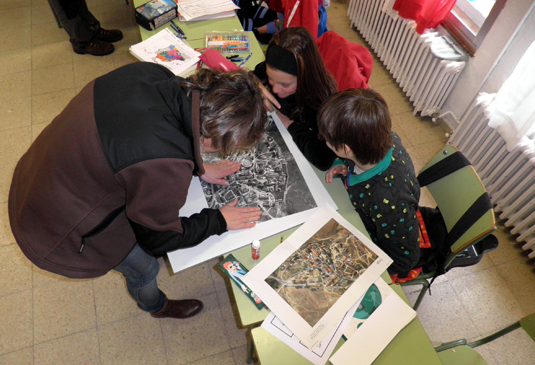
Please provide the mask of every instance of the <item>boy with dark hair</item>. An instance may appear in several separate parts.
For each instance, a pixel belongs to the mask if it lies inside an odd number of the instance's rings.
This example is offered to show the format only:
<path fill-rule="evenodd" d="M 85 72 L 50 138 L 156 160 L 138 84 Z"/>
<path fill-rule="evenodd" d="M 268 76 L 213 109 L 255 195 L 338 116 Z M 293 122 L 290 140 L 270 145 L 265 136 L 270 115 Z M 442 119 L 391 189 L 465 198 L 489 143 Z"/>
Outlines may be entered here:
<path fill-rule="evenodd" d="M 327 144 L 339 157 L 326 174 L 326 180 L 329 184 L 337 174 L 345 176 L 345 185 L 354 208 L 359 214 L 373 242 L 389 255 L 394 261 L 388 270 L 394 281 L 398 278 L 414 278 L 422 268 L 415 268 L 420 258 L 420 246 L 419 219 L 417 215 L 420 189 L 411 159 L 398 137 L 391 129 L 391 120 L 387 104 L 381 95 L 370 89 L 349 89 L 333 95 L 324 101 L 318 111 L 318 127 Z"/>

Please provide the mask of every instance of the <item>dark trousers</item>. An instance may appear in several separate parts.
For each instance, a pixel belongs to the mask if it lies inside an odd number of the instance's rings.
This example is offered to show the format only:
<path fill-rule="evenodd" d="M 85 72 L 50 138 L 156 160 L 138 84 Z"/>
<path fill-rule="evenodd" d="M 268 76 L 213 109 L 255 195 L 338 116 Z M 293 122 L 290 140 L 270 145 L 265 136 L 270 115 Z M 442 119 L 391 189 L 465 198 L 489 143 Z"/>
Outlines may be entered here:
<path fill-rule="evenodd" d="M 91 41 L 100 28 L 100 23 L 89 11 L 85 0 L 48 0 L 58 19 L 62 26 L 68 34 L 70 38 L 70 42 L 74 45 L 83 46 Z"/>

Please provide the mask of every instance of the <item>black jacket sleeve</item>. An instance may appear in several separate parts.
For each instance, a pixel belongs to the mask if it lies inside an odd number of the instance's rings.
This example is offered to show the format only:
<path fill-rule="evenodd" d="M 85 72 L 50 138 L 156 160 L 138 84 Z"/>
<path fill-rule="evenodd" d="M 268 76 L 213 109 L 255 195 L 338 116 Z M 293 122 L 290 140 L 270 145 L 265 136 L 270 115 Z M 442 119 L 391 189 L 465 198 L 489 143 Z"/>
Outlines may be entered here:
<path fill-rule="evenodd" d="M 334 161 L 337 157 L 331 149 L 326 144 L 326 143 L 318 138 L 318 133 L 309 127 L 306 123 L 300 122 L 294 122 L 289 126 L 288 131 L 296 144 L 307 160 L 320 170 L 325 171 L 329 169 Z"/>
<path fill-rule="evenodd" d="M 138 244 L 149 254 L 155 256 L 161 256 L 176 249 L 193 247 L 199 244 L 211 235 L 220 235 L 227 231 L 226 221 L 220 211 L 216 209 L 203 209 L 200 213 L 194 214 L 188 218 L 182 216 L 181 221 L 183 229 L 182 233 L 175 231 L 158 231 L 148 228 L 130 220 L 130 223 L 134 231 Z"/>

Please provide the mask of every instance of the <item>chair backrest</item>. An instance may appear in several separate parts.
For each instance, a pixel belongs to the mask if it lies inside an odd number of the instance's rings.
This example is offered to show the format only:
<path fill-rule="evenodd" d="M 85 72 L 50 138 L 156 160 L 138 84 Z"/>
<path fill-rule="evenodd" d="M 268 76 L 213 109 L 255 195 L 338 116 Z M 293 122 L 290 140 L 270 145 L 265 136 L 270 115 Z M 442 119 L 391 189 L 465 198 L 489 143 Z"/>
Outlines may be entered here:
<path fill-rule="evenodd" d="M 433 197 L 443 217 L 449 235 L 459 221 L 466 218 L 467 211 L 477 215 L 478 219 L 456 239 L 451 244 L 450 249 L 453 254 L 460 252 L 470 245 L 474 244 L 495 230 L 495 218 L 491 203 L 484 186 L 476 172 L 471 165 L 467 165 L 426 186 Z M 446 146 L 421 170 L 419 177 L 425 171 L 455 153 L 460 153 L 454 146 Z M 479 212 L 472 209 L 478 198 L 481 200 L 486 200 L 484 205 L 479 206 Z"/>
<path fill-rule="evenodd" d="M 371 75 L 373 63 L 373 59 L 367 48 L 361 45 L 350 42 L 345 38 L 333 31 L 326 31 L 317 41 L 318 49 L 327 69 L 332 75 L 336 81 L 338 86 L 338 91 L 342 91 L 351 88 L 368 88 L 368 82 Z"/>

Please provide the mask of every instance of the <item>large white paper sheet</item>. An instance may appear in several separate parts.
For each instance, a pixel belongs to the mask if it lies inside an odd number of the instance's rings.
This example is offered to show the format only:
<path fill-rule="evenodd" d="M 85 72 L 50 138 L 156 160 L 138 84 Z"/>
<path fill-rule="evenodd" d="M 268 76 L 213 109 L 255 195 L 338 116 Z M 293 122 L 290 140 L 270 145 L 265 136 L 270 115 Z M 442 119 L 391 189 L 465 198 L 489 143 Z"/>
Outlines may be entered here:
<path fill-rule="evenodd" d="M 203 17 L 206 19 L 208 15 L 223 13 L 227 13 L 236 9 L 239 9 L 232 0 L 193 0 L 189 1 L 181 1 L 177 3 L 179 15 L 187 21 L 193 20 L 197 20 L 197 18 Z"/>
<path fill-rule="evenodd" d="M 344 331 L 347 327 L 359 305 L 360 300 L 348 311 L 344 317 L 325 337 L 313 350 L 308 349 L 275 315 L 272 311 L 263 322 L 262 327 L 289 346 L 315 365 L 324 365 L 328 360 L 334 350 Z"/>
<path fill-rule="evenodd" d="M 361 324 L 335 354 L 331 357 L 330 361 L 335 365 L 371 365 L 379 355 L 399 332 L 416 317 L 416 312 L 409 306 L 381 279 L 381 283 L 377 282 L 382 298 L 382 302 L 373 313 L 371 316 L 363 321 L 359 321 Z"/>
<path fill-rule="evenodd" d="M 321 206 L 328 204 L 337 209 L 336 205 L 313 169 L 294 143 L 291 136 L 275 113 L 270 113 L 286 145 L 293 157 L 316 204 L 316 208 L 274 219 L 257 223 L 254 228 L 236 231 L 229 231 L 220 236 L 211 236 L 196 247 L 177 250 L 167 254 L 172 268 L 175 273 L 248 245 L 255 239 L 261 240 L 301 224 L 314 214 Z M 196 176 L 192 181 L 188 194 L 187 200 L 179 215 L 187 217 L 209 207 L 199 180 Z"/>
<path fill-rule="evenodd" d="M 303 343 L 307 348 L 312 349 L 322 340 L 388 267 L 393 262 L 388 256 L 330 206 L 326 205 L 319 210 L 281 244 L 277 247 L 244 277 L 244 281 Z"/>
<path fill-rule="evenodd" d="M 170 69 L 176 75 L 181 75 L 185 73 L 198 63 L 200 59 L 200 53 L 196 51 L 166 28 L 147 39 L 130 47 L 130 52 L 137 58 L 142 61 L 156 63 Z"/>

